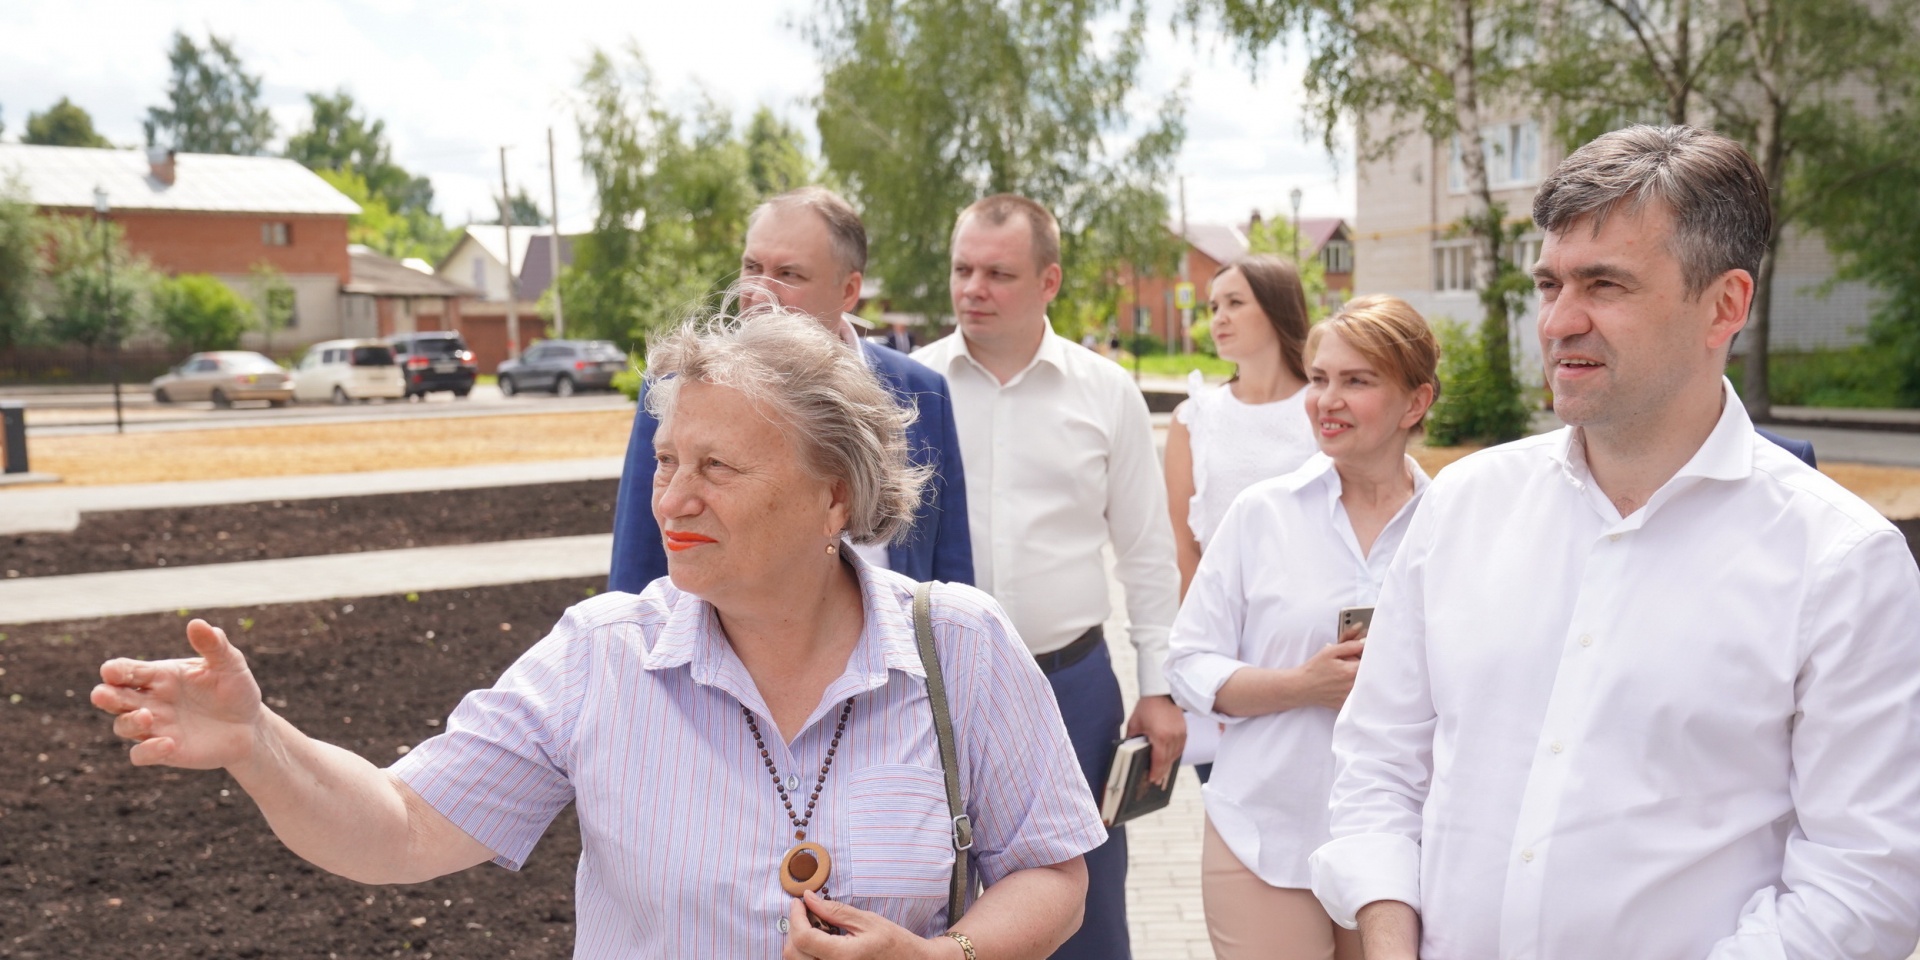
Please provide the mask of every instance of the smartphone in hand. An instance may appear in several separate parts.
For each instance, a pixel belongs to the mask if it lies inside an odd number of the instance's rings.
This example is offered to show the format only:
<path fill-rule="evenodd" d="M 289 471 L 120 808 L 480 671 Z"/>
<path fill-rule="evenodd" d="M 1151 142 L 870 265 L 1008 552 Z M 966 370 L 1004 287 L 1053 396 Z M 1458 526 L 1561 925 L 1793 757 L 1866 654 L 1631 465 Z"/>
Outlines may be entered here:
<path fill-rule="evenodd" d="M 1347 634 L 1356 627 L 1360 628 L 1357 639 L 1364 639 L 1367 635 L 1376 608 L 1372 606 L 1343 607 L 1339 612 L 1336 636 L 1339 640 L 1347 640 Z"/>

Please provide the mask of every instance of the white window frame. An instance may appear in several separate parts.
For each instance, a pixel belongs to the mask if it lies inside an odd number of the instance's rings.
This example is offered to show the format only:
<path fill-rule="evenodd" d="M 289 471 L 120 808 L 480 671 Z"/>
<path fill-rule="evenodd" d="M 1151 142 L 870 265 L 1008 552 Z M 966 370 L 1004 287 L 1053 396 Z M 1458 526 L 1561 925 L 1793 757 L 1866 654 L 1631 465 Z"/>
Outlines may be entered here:
<path fill-rule="evenodd" d="M 1510 122 L 1486 126 L 1481 129 L 1481 139 L 1490 189 L 1509 189 L 1536 185 L 1540 180 L 1540 161 L 1541 143 L 1539 123 L 1532 119 L 1521 119 Z M 1461 150 L 1461 138 L 1457 133 L 1450 141 L 1448 188 L 1451 194 L 1467 193 Z"/>

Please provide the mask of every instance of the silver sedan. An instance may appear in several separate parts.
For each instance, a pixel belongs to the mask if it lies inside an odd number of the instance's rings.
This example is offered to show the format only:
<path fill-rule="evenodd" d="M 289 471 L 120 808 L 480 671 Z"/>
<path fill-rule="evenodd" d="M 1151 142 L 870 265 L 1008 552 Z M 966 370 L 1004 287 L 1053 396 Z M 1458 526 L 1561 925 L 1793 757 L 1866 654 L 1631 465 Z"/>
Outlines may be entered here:
<path fill-rule="evenodd" d="M 292 388 L 288 374 L 276 363 L 262 354 L 245 351 L 218 351 L 193 354 L 169 372 L 151 382 L 153 397 L 159 403 L 210 401 L 217 407 L 228 407 L 237 401 L 266 400 L 272 407 L 284 406 L 292 397 Z"/>

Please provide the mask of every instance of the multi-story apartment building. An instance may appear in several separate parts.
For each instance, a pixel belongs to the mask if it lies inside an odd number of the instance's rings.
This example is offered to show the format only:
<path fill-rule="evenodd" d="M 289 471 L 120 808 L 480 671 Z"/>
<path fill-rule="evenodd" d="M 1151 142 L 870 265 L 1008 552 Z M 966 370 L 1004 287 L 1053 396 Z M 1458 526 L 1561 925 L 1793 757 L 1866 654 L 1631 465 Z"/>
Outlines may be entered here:
<path fill-rule="evenodd" d="M 1354 224 L 1354 293 L 1389 293 L 1404 298 L 1429 317 L 1477 323 L 1483 314 L 1475 287 L 1474 243 L 1455 227 L 1471 206 L 1456 143 L 1438 143 L 1419 133 L 1407 135 L 1387 157 L 1357 164 L 1358 192 Z M 1835 262 L 1818 235 L 1788 228 L 1775 273 L 1771 344 L 1779 352 L 1851 346 L 1862 340 L 1873 299 L 1871 288 L 1859 282 L 1834 282 Z M 1504 204 L 1510 221 L 1527 221 L 1536 187 L 1569 152 L 1553 140 L 1550 119 L 1521 113 L 1490 115 L 1499 118 L 1482 129 L 1493 199 Z M 1533 302 L 1514 324 L 1517 355 L 1537 360 L 1538 350 L 1533 331 Z M 1524 232 L 1517 262 L 1530 265 L 1540 249 L 1538 231 Z M 1526 365 L 1537 383 L 1537 362 Z"/>

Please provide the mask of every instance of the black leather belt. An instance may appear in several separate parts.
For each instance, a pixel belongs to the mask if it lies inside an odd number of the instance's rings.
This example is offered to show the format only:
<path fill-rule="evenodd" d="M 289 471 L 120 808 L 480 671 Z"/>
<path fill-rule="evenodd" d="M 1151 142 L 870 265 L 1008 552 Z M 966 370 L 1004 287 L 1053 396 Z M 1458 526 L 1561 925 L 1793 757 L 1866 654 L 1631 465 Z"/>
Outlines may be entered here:
<path fill-rule="evenodd" d="M 1065 647 L 1046 653 L 1034 655 L 1044 674 L 1053 674 L 1076 664 L 1085 658 L 1104 643 L 1103 628 L 1099 625 L 1095 625 Z"/>

